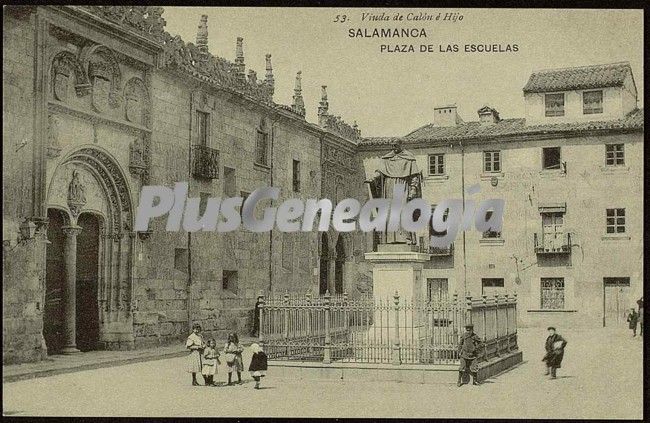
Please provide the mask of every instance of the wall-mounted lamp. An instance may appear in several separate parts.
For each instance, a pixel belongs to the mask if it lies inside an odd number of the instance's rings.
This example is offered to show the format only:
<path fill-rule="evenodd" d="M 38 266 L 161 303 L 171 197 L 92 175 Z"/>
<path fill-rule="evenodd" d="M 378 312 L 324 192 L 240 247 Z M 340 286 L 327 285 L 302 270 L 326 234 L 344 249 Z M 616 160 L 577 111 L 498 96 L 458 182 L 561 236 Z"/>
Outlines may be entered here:
<path fill-rule="evenodd" d="M 37 226 L 33 221 L 27 219 L 19 226 L 20 234 L 19 242 L 27 240 L 33 239 L 35 235 Z"/>

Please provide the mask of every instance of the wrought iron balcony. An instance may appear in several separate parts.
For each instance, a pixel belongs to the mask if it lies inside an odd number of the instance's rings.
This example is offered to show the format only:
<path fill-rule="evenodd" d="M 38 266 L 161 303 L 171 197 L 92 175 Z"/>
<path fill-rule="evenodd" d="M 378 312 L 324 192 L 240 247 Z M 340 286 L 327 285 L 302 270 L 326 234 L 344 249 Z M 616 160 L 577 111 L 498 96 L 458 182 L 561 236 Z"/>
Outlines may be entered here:
<path fill-rule="evenodd" d="M 433 256 L 449 256 L 453 255 L 453 247 L 453 243 L 446 247 L 437 247 L 429 246 L 428 249 L 428 254 L 430 254 Z"/>
<path fill-rule="evenodd" d="M 201 145 L 194 145 L 192 148 L 192 175 L 197 178 L 208 179 L 218 179 L 219 175 L 219 151 L 209 147 Z"/>
<path fill-rule="evenodd" d="M 534 233 L 534 249 L 537 254 L 571 254 L 571 233 L 560 233 L 552 234 Z"/>

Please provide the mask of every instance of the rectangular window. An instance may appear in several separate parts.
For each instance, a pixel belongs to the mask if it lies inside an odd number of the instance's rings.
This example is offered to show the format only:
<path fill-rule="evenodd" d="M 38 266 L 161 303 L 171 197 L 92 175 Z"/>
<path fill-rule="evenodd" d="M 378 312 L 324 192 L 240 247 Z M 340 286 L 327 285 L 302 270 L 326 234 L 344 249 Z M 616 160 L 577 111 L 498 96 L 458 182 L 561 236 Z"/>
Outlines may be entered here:
<path fill-rule="evenodd" d="M 268 166 L 268 134 L 265 130 L 258 129 L 256 139 L 255 162 L 263 165 Z"/>
<path fill-rule="evenodd" d="M 227 197 L 237 197 L 236 180 L 236 172 L 234 168 L 224 167 L 224 195 Z"/>
<path fill-rule="evenodd" d="M 197 111 L 197 122 L 198 144 L 204 146 L 209 146 L 209 136 L 208 132 L 209 128 L 209 114 L 205 112 Z"/>
<path fill-rule="evenodd" d="M 625 164 L 624 157 L 624 144 L 606 144 L 606 166 L 619 166 Z"/>
<path fill-rule="evenodd" d="M 603 113 L 603 90 L 598 90 L 596 91 L 587 91 L 583 92 L 583 114 L 594 114 Z"/>
<path fill-rule="evenodd" d="M 447 235 L 447 230 L 440 232 L 436 231 L 433 227 L 433 226 L 430 219 L 429 222 L 429 237 L 434 236 L 438 236 L 442 237 Z M 443 215 L 443 222 L 446 222 L 449 213 L 449 209 L 446 209 Z M 437 205 L 432 205 L 432 215 L 435 210 L 436 206 Z"/>
<path fill-rule="evenodd" d="M 490 230 L 483 232 L 482 238 L 501 238 L 501 231 L 495 231 Z M 486 221 L 490 219 L 493 213 L 491 210 L 486 212 Z"/>
<path fill-rule="evenodd" d="M 236 294 L 238 291 L 238 272 L 230 270 L 223 270 L 222 279 L 222 288 Z"/>
<path fill-rule="evenodd" d="M 292 170 L 292 181 L 293 191 L 296 192 L 300 192 L 300 184 L 301 180 L 300 175 L 300 161 L 294 159 L 293 161 Z"/>
<path fill-rule="evenodd" d="M 444 162 L 444 154 L 432 154 L 428 156 L 429 160 L 429 175 L 442 175 L 445 173 Z"/>
<path fill-rule="evenodd" d="M 438 301 L 447 299 L 448 287 L 448 278 L 427 278 L 427 295 L 428 301 Z"/>
<path fill-rule="evenodd" d="M 564 278 L 541 278 L 541 297 L 540 295 L 541 303 L 541 309 L 556 310 L 564 309 L 565 305 L 565 289 Z"/>
<path fill-rule="evenodd" d="M 483 151 L 484 159 L 484 172 L 501 172 L 500 159 L 500 151 Z"/>
<path fill-rule="evenodd" d="M 565 102 L 563 92 L 558 94 L 545 94 L 545 116 L 548 117 L 564 116 L 564 102 Z"/>
<path fill-rule="evenodd" d="M 505 293 L 504 282 L 504 278 L 481 278 L 482 286 L 482 295 L 489 295 L 500 294 Z"/>
<path fill-rule="evenodd" d="M 186 273 L 188 269 L 188 253 L 187 248 L 175 248 L 174 255 L 174 269 Z"/>
<path fill-rule="evenodd" d="M 615 208 L 611 209 L 606 209 L 606 234 L 624 233 L 626 232 L 625 223 L 625 208 Z"/>
<path fill-rule="evenodd" d="M 561 168 L 561 147 L 548 147 L 542 149 L 542 165 L 544 170 L 559 169 Z"/>

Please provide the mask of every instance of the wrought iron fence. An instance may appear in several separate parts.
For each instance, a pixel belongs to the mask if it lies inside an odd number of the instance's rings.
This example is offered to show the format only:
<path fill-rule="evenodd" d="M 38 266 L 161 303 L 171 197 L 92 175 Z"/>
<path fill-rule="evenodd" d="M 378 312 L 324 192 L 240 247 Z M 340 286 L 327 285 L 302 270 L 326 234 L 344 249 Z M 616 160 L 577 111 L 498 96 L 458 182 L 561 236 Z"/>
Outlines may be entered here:
<path fill-rule="evenodd" d="M 428 301 L 401 299 L 397 293 L 391 298 L 380 299 L 369 296 L 358 298 L 350 298 L 345 294 L 335 296 L 327 295 L 320 297 L 289 295 L 260 296 L 260 338 L 270 359 L 332 362 L 438 364 L 454 364 L 458 362 L 458 340 L 467 323 L 473 323 L 475 332 L 484 340 L 483 358 L 487 359 L 517 349 L 516 295 L 484 296 L 478 298 L 451 296 Z"/>

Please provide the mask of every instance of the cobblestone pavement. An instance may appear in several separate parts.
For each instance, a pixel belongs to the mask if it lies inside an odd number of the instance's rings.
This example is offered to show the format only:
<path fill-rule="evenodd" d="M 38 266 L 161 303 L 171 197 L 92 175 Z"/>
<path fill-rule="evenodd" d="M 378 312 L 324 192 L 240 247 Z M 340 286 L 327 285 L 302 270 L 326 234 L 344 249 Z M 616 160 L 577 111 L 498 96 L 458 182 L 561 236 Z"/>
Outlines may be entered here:
<path fill-rule="evenodd" d="M 190 376 L 185 372 L 185 357 L 111 367 L 3 384 L 3 415 L 97 416 L 222 416 L 245 417 L 253 416 L 396 417 L 447 417 L 592 418 L 642 419 L 643 399 L 643 366 L 642 341 L 623 328 L 617 331 L 603 329 L 580 331 L 559 331 L 568 341 L 564 362 L 555 381 L 544 378 L 541 360 L 546 332 L 542 329 L 520 329 L 520 344 L 524 352 L 524 364 L 478 386 L 432 385 L 380 382 L 279 380 L 271 374 L 264 381 L 262 390 L 256 391 L 246 371 L 243 385 L 215 388 L 190 386 Z M 222 383 L 228 378 L 222 366 L 216 379 Z M 250 359 L 246 353 L 245 364 Z"/>

